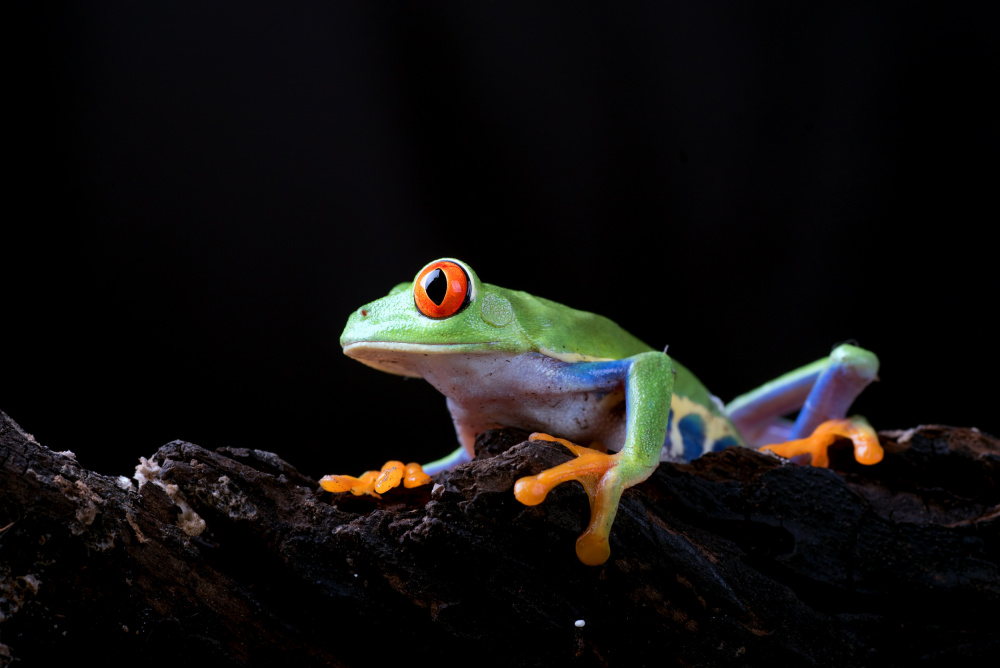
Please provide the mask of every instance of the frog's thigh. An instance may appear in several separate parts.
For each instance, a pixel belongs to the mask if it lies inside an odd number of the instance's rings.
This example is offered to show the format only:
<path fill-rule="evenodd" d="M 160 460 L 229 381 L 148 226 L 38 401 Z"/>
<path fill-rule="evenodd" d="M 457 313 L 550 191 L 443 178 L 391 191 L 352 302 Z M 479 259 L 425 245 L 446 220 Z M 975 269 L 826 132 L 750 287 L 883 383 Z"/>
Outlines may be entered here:
<path fill-rule="evenodd" d="M 844 418 L 850 406 L 863 389 L 876 377 L 879 361 L 873 353 L 855 346 L 845 344 L 838 347 L 827 357 L 784 375 L 751 392 L 736 398 L 726 406 L 726 413 L 751 445 L 757 445 L 802 437 L 809 434 L 824 421 Z M 798 418 L 794 424 L 780 418 L 785 415 L 801 408 Z"/>

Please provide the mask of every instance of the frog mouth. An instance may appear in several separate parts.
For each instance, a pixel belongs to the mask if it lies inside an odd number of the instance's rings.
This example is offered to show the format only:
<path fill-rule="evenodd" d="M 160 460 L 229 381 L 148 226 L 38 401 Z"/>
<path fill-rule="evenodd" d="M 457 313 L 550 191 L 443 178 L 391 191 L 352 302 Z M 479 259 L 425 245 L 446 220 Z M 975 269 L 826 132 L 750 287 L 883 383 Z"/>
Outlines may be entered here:
<path fill-rule="evenodd" d="M 422 377 L 421 369 L 423 365 L 420 360 L 436 355 L 489 353 L 492 342 L 434 344 L 393 342 L 389 341 L 355 341 L 343 345 L 344 354 L 373 368 L 393 374 L 414 377 Z"/>
<path fill-rule="evenodd" d="M 366 351 L 385 353 L 397 352 L 403 354 L 438 354 L 458 352 L 489 352 L 490 347 L 498 344 L 501 342 L 477 342 L 440 344 L 422 343 L 407 343 L 388 341 L 356 341 L 343 344 L 343 352 L 349 356 L 354 357 Z"/>

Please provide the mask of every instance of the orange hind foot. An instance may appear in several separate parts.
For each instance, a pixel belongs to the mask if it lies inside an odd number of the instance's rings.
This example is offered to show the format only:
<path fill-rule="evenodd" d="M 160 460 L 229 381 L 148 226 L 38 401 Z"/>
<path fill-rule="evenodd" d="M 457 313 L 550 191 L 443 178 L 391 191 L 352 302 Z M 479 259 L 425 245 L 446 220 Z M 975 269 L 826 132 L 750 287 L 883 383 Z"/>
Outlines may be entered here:
<path fill-rule="evenodd" d="M 839 438 L 848 438 L 853 441 L 855 460 L 861 464 L 872 465 L 881 461 L 884 453 L 874 429 L 861 416 L 845 419 L 829 420 L 820 424 L 809 437 L 777 444 L 761 446 L 760 450 L 767 450 L 786 458 L 807 454 L 811 456 L 811 465 L 819 467 L 829 467 L 828 447 Z"/>

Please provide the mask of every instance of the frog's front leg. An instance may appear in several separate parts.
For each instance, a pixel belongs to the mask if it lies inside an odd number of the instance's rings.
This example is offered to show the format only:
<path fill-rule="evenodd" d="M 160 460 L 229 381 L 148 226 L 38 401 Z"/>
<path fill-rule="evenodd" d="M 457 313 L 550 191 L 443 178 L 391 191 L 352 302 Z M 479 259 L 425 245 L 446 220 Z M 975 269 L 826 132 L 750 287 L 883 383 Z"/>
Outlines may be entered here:
<path fill-rule="evenodd" d="M 542 502 L 552 487 L 573 479 L 582 484 L 590 499 L 591 517 L 587 530 L 577 539 L 576 550 L 581 562 L 590 565 L 601 565 L 610 555 L 609 536 L 622 491 L 645 480 L 655 471 L 666 435 L 674 377 L 674 370 L 669 357 L 665 353 L 647 352 L 623 360 L 569 364 L 563 367 L 564 382 L 578 391 L 612 390 L 624 385 L 626 401 L 626 436 L 624 445 L 620 452 L 612 454 L 602 453 L 545 435 L 533 434 L 533 438 L 559 441 L 577 455 L 575 459 L 536 475 L 520 479 L 515 485 L 515 498 L 527 505 L 536 505 Z"/>
<path fill-rule="evenodd" d="M 748 443 L 789 458 L 808 454 L 814 466 L 828 466 L 827 447 L 840 437 L 850 438 L 854 444 L 856 461 L 865 464 L 874 464 L 882 459 L 883 451 L 871 426 L 861 417 L 846 417 L 851 404 L 866 386 L 876 378 L 879 359 L 872 353 L 856 346 L 844 344 L 834 349 L 828 357 L 796 370 L 730 402 L 726 407 L 726 412 Z M 780 417 L 800 408 L 798 417 L 793 424 Z"/>
<path fill-rule="evenodd" d="M 324 490 L 337 493 L 350 491 L 354 495 L 368 494 L 376 497 L 401 484 L 408 489 L 429 483 L 432 475 L 470 461 L 474 452 L 474 440 L 476 433 L 473 427 L 464 424 L 460 418 L 462 408 L 449 399 L 448 404 L 454 418 L 459 439 L 462 445 L 447 456 L 423 465 L 413 462 L 405 465 L 397 461 L 386 462 L 380 471 L 368 471 L 358 477 L 343 475 L 326 475 L 319 481 Z"/>

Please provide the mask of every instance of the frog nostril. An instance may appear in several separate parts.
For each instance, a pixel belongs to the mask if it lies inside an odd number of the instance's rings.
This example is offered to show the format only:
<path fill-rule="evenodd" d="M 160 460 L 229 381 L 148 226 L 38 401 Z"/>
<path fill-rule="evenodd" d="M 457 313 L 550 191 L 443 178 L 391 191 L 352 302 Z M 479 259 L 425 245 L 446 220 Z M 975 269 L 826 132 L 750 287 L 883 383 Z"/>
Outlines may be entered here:
<path fill-rule="evenodd" d="M 368 313 L 369 313 L 367 309 L 361 309 L 360 311 L 360 315 L 363 317 L 367 317 Z"/>

